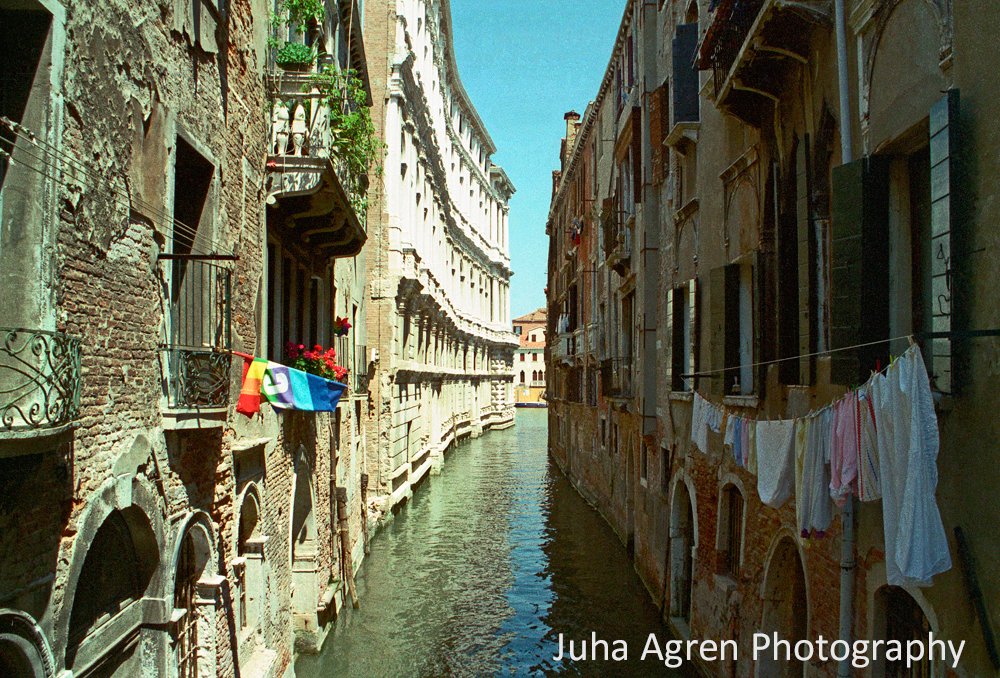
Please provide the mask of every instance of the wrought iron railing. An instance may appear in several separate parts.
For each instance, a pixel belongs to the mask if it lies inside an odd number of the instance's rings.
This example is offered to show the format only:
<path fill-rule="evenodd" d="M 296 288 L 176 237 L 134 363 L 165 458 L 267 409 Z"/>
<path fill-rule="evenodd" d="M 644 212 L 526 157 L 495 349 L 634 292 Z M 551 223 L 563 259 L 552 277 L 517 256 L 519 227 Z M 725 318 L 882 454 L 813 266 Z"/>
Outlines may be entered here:
<path fill-rule="evenodd" d="M 353 384 L 355 393 L 367 393 L 369 386 L 369 371 L 368 348 L 364 345 L 359 345 L 355 347 L 355 363 L 353 373 Z"/>
<path fill-rule="evenodd" d="M 228 406 L 231 357 L 231 270 L 208 259 L 193 257 L 171 258 L 165 255 L 160 260 L 171 266 L 170 285 L 171 293 L 168 334 L 169 340 L 161 347 L 166 356 L 166 388 L 169 408 L 218 408 Z"/>
<path fill-rule="evenodd" d="M 19 328 L 0 328 L 0 433 L 60 427 L 74 420 L 79 412 L 81 361 L 79 340 L 60 333 Z"/>
<path fill-rule="evenodd" d="M 719 26 L 714 38 L 714 44 L 711 51 L 711 61 L 713 72 L 713 78 L 716 92 L 720 91 L 755 21 L 763 6 L 763 0 L 731 0 L 729 11 L 725 14 L 721 9 L 715 20 L 722 22 Z"/>

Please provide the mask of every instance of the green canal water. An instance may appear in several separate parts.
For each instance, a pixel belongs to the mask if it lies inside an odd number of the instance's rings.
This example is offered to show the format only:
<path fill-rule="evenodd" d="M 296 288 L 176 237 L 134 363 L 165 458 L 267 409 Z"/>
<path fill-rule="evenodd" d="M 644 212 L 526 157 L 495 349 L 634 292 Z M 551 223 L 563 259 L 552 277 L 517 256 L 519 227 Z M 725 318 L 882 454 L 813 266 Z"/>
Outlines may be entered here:
<path fill-rule="evenodd" d="M 684 675 L 665 668 L 654 656 L 638 661 L 651 632 L 662 640 L 668 636 L 622 545 L 602 518 L 579 496 L 546 453 L 546 410 L 519 410 L 515 428 L 488 433 L 450 451 L 442 473 L 429 479 L 387 527 L 372 540 L 370 553 L 360 569 L 357 582 L 361 608 L 341 615 L 319 655 L 302 657 L 296 664 L 296 675 L 304 677 L 476 676 L 539 675 L 619 676 Z M 568 639 L 590 639 L 592 633 L 610 642 L 619 639 L 628 642 L 629 662 L 556 660 L 560 632 Z"/>

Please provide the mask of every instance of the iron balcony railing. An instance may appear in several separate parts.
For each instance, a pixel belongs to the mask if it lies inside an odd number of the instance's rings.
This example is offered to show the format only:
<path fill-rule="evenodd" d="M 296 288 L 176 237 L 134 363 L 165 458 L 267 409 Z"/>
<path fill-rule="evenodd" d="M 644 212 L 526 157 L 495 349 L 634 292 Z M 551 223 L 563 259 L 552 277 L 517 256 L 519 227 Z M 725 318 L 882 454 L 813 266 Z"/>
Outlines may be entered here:
<path fill-rule="evenodd" d="M 732 0 L 720 8 L 715 21 L 721 22 L 715 35 L 710 58 L 713 71 L 713 77 L 716 93 L 721 91 L 736 59 L 745 42 L 754 23 L 764 4 L 764 0 Z"/>
<path fill-rule="evenodd" d="M 161 262 L 170 268 L 170 305 L 168 339 L 161 347 L 166 356 L 166 387 L 168 407 L 177 409 L 192 408 L 219 408 L 228 406 L 230 375 L 232 273 L 229 269 L 210 260 L 196 257 L 178 257 L 167 255 L 161 257 Z"/>
<path fill-rule="evenodd" d="M 70 423 L 77 417 L 80 403 L 81 360 L 79 340 L 57 332 L 18 328 L 0 328 L 0 434 L 59 427 Z"/>
<path fill-rule="evenodd" d="M 355 360 L 353 384 L 355 393 L 367 393 L 369 386 L 369 371 L 368 348 L 364 345 L 359 345 L 355 347 Z"/>

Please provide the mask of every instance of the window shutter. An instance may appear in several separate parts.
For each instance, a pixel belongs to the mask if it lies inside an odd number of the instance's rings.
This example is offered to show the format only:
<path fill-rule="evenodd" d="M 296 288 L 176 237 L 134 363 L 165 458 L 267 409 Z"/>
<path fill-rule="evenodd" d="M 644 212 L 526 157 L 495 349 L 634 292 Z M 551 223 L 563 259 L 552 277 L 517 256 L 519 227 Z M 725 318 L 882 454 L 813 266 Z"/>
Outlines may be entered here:
<path fill-rule="evenodd" d="M 798 355 L 805 356 L 814 352 L 817 345 L 818 312 L 816 294 L 816 240 L 809 208 L 809 182 L 808 163 L 810 144 L 810 136 L 806 135 L 796 149 L 795 172 L 795 213 L 798 255 L 797 261 L 798 271 L 797 275 L 798 287 Z M 815 359 L 811 357 L 803 357 L 799 359 L 798 374 L 799 378 L 803 383 L 812 384 L 815 378 Z"/>
<path fill-rule="evenodd" d="M 665 133 L 662 114 L 667 104 L 665 97 L 666 85 L 662 85 L 651 94 L 649 100 L 649 118 L 652 176 L 652 183 L 658 187 L 664 181 L 663 164 L 663 156 L 665 151 L 663 144 Z"/>
<path fill-rule="evenodd" d="M 930 114 L 931 231 L 930 254 L 932 300 L 931 317 L 931 330 L 936 333 L 952 332 L 953 299 L 952 246 L 952 221 L 954 212 L 952 183 L 957 142 L 956 130 L 959 105 L 959 90 L 952 89 L 932 107 Z M 946 393 L 954 392 L 952 341 L 948 338 L 934 338 L 924 345 L 931 347 L 924 357 L 928 361 L 933 387 Z"/>
<path fill-rule="evenodd" d="M 640 107 L 633 107 L 631 114 L 632 137 L 631 138 L 633 168 L 632 175 L 632 181 L 634 197 L 634 202 L 638 203 L 642 202 L 642 188 L 643 184 L 642 169 L 643 165 L 642 160 L 643 137 L 642 136 L 642 113 Z"/>
<path fill-rule="evenodd" d="M 724 373 L 715 371 L 725 369 L 726 344 L 726 267 L 719 267 L 711 270 L 709 274 L 709 331 L 710 369 L 714 372 L 710 377 L 709 392 L 716 396 L 723 396 Z"/>
<path fill-rule="evenodd" d="M 697 373 L 700 367 L 700 362 L 698 358 L 700 342 L 700 325 L 699 314 L 700 290 L 697 277 L 689 281 L 688 293 L 690 332 L 690 344 L 691 342 L 688 372 L 692 374 Z M 695 378 L 691 383 L 694 385 L 698 384 Z"/>
<path fill-rule="evenodd" d="M 666 359 L 666 382 L 671 390 L 677 390 L 675 382 L 675 373 L 679 377 L 680 371 L 675 369 L 675 363 L 677 359 L 677 352 L 674 350 L 677 345 L 676 336 L 676 325 L 674 321 L 675 298 L 678 290 L 675 288 L 668 291 L 667 295 L 666 304 L 665 332 L 667 349 L 665 357 Z"/>
<path fill-rule="evenodd" d="M 673 62 L 674 124 L 681 122 L 695 122 L 699 120 L 699 105 L 698 96 L 699 84 L 695 61 L 698 38 L 698 23 L 677 25 L 673 45 Z"/>
<path fill-rule="evenodd" d="M 710 344 L 712 373 L 710 392 L 718 397 L 726 395 L 734 377 L 738 376 L 739 352 L 739 334 L 738 329 L 739 307 L 739 264 L 731 264 L 711 270 L 709 278 L 710 290 Z M 715 372 L 724 368 L 725 372 Z"/>
<path fill-rule="evenodd" d="M 831 349 L 837 349 L 888 338 L 888 195 L 888 160 L 877 155 L 833 168 L 833 185 L 831 239 Z M 834 383 L 851 385 L 863 382 L 877 361 L 887 362 L 888 344 L 883 343 L 852 350 L 835 351 L 832 355 L 831 378 Z"/>

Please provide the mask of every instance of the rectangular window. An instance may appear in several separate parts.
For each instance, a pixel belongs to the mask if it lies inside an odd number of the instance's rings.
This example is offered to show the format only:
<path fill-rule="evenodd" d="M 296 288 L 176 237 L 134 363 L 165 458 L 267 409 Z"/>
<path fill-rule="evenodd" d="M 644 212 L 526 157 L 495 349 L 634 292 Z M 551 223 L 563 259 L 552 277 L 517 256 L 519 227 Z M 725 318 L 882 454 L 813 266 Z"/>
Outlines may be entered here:
<path fill-rule="evenodd" d="M 721 572 L 735 578 L 739 575 L 744 505 L 744 500 L 738 488 L 734 485 L 728 485 L 723 492 L 723 519 L 721 526 L 723 533 L 721 543 L 723 551 L 721 559 Z"/>
<path fill-rule="evenodd" d="M 717 395 L 748 395 L 756 392 L 755 358 L 757 341 L 756 334 L 756 302 L 757 286 L 755 273 L 758 269 L 756 252 L 752 257 L 746 257 L 739 262 L 714 269 L 710 272 L 710 296 L 712 369 L 724 369 L 723 379 L 712 379 L 712 391 Z"/>
<path fill-rule="evenodd" d="M 697 372 L 697 279 L 693 279 L 671 290 L 668 297 L 668 318 L 671 343 L 670 383 L 672 391 L 692 391 L 695 387 L 695 378 L 688 376 Z"/>

